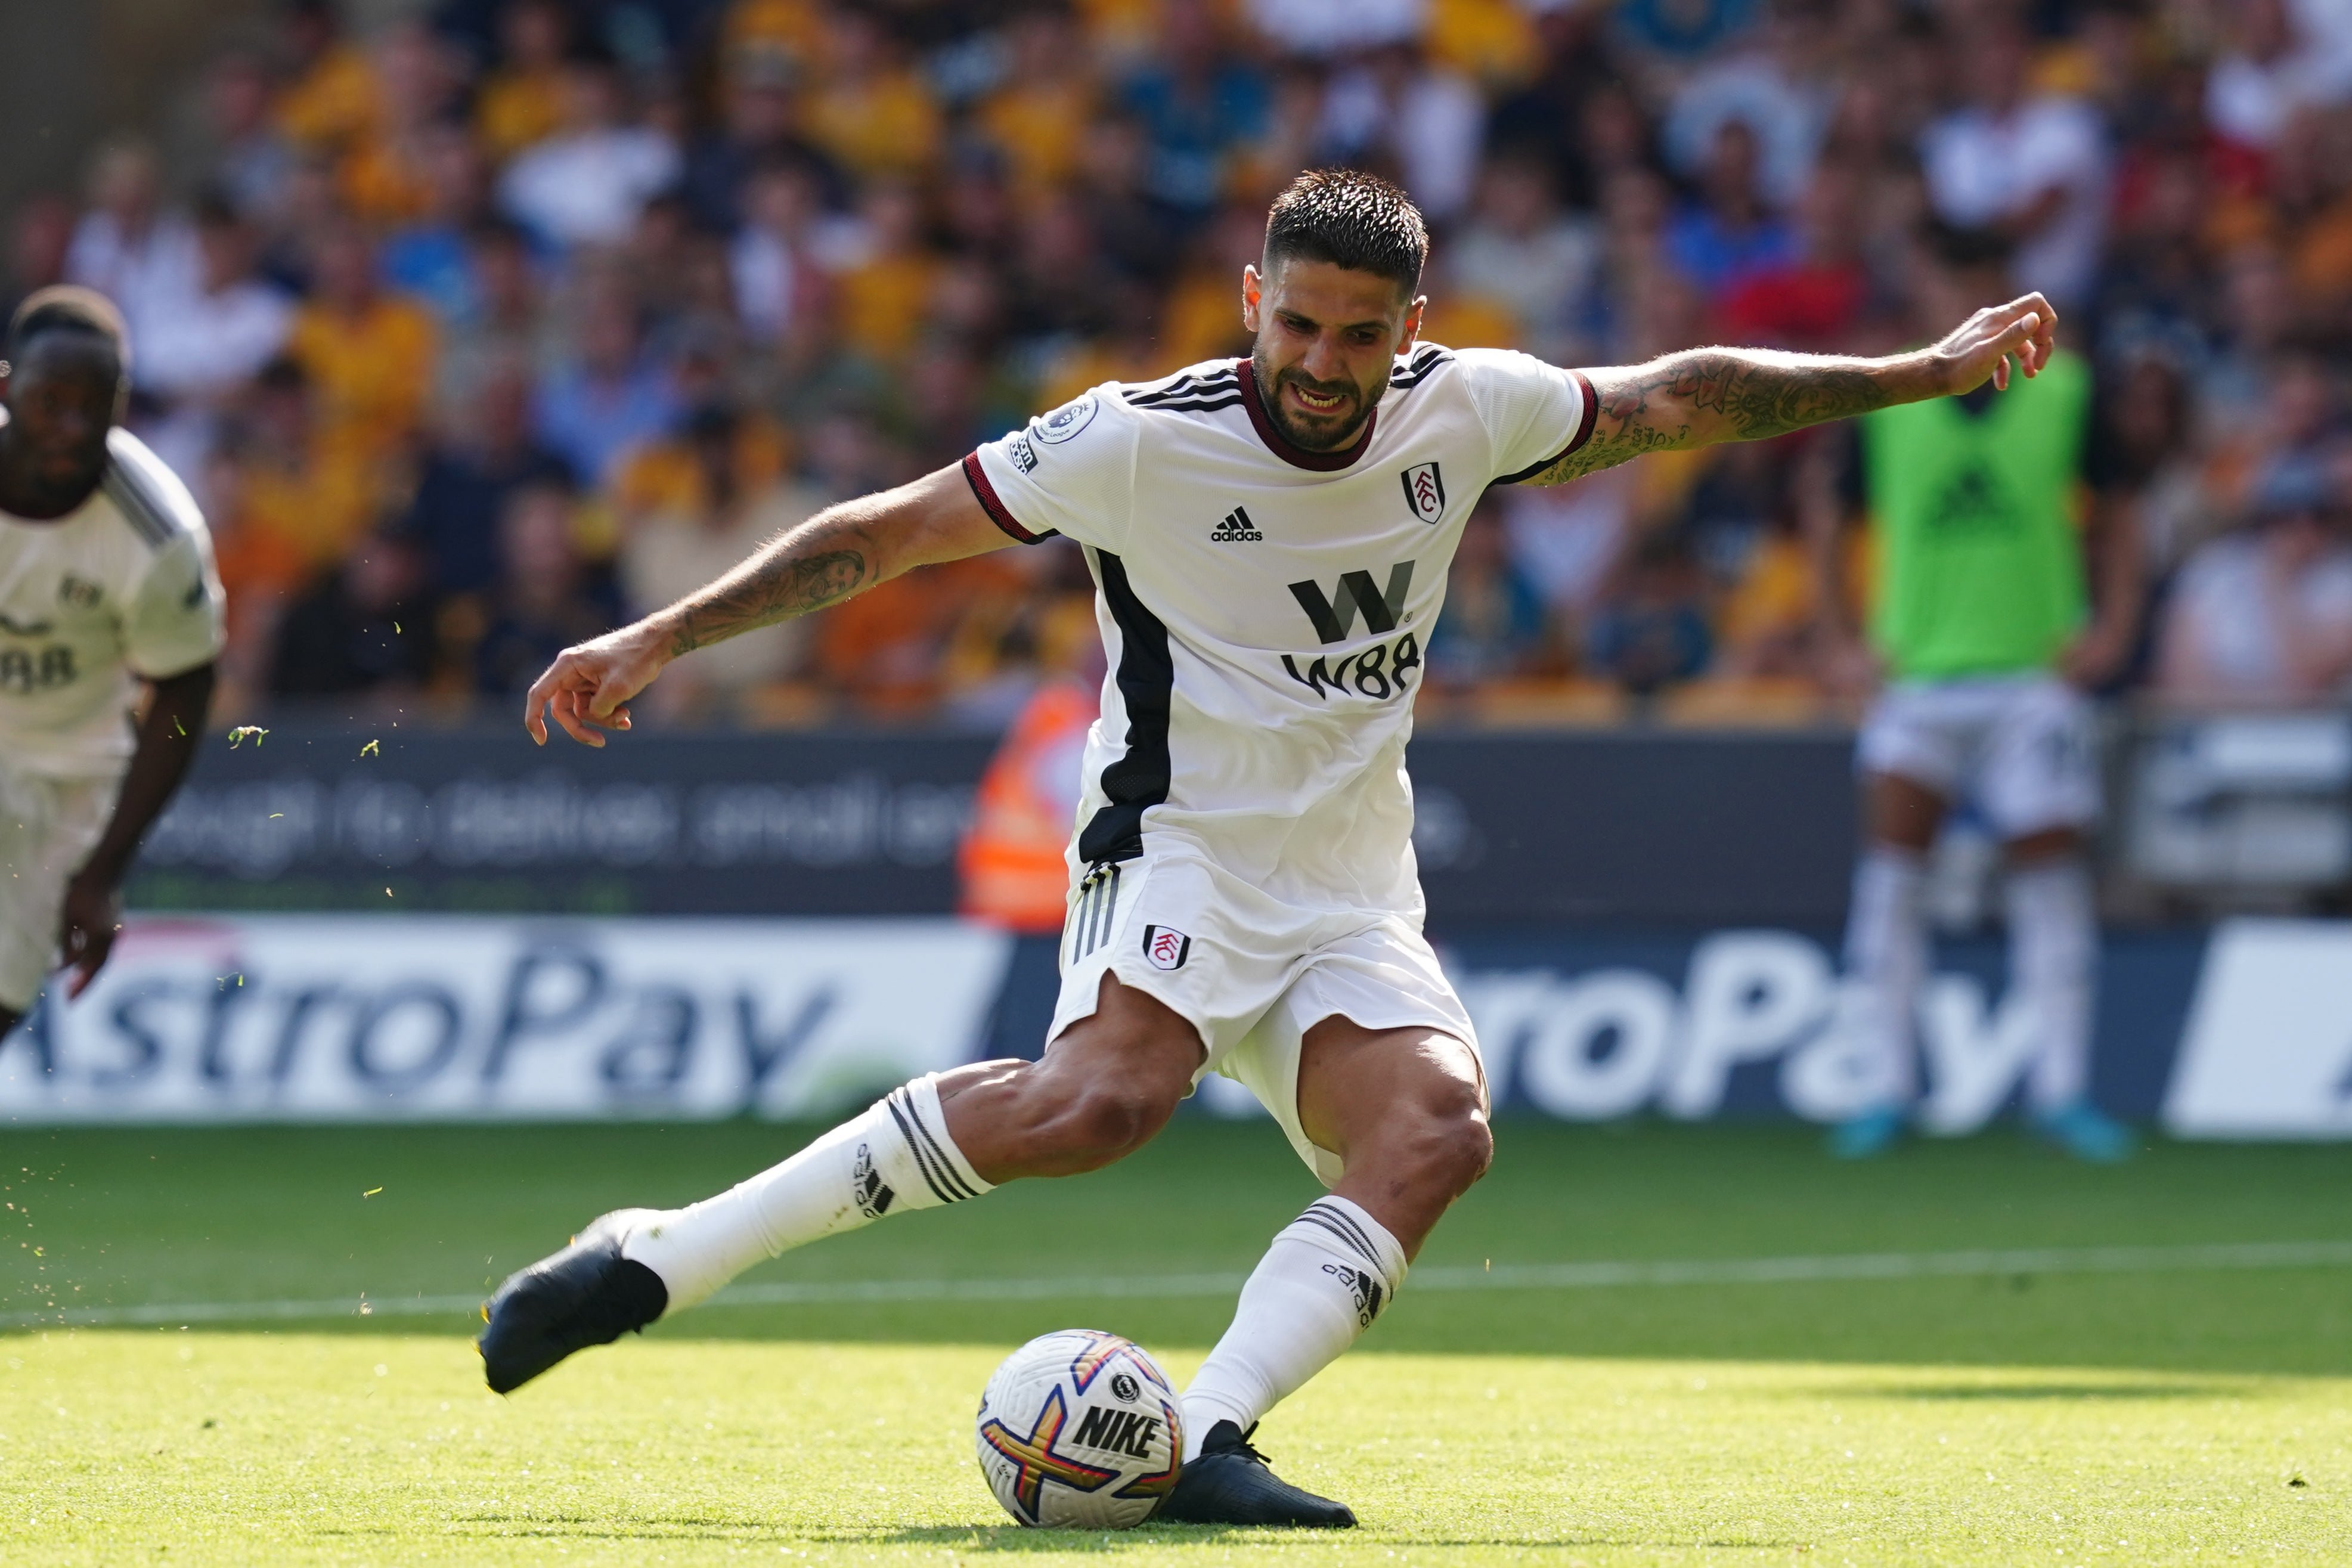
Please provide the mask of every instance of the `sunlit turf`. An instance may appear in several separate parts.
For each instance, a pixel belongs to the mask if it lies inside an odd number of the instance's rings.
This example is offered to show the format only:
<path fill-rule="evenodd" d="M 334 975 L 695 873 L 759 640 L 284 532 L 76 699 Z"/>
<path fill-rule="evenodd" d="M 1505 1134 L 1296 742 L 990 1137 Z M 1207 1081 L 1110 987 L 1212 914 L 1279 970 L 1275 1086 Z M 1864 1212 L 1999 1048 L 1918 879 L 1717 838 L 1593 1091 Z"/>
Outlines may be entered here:
<path fill-rule="evenodd" d="M 629 1344 L 584 1355 L 504 1402 L 483 1393 L 464 1314 L 359 1316 L 359 1303 L 475 1293 L 608 1206 L 696 1197 L 783 1154 L 809 1131 L 742 1123 L 713 1127 L 9 1131 L 1 1138 L 0 1311 L 24 1315 L 142 1303 L 330 1301 L 333 1317 L 278 1328 L 26 1329 L 0 1337 L 0 1563 L 651 1562 L 844 1557 L 942 1563 L 980 1552 L 1286 1552 L 1355 1562 L 2111 1563 L 2352 1560 L 2352 1268 L 1595 1288 L 1404 1292 L 1356 1352 L 1274 1415 L 1259 1436 L 1286 1475 L 1355 1503 L 1367 1527 L 1350 1537 L 1237 1536 L 1162 1528 L 1111 1539 L 1020 1532 L 1003 1521 L 970 1457 L 969 1413 L 994 1360 L 1032 1333 L 1083 1322 L 1136 1334 L 1183 1373 L 1223 1327 L 1231 1303 L 1216 1297 L 709 1307 Z M 2352 1240 L 2352 1149 L 2158 1146 L 2120 1171 L 2070 1166 L 2007 1136 L 1919 1147 L 1863 1170 L 1828 1163 L 1811 1133 L 1760 1128 L 1587 1130 L 1506 1122 L 1496 1170 L 1441 1226 L 1423 1268 L 2013 1247 Z M 1187 1120 L 1133 1162 L 1081 1181 L 1013 1185 L 981 1203 L 898 1219 L 765 1267 L 751 1280 L 1029 1279 L 1240 1272 L 1316 1189 L 1270 1128 Z"/>
<path fill-rule="evenodd" d="M 1274 1549 L 1309 1563 L 2323 1563 L 2352 1550 L 2352 1383 L 2336 1378 L 1407 1354 L 1350 1358 L 1278 1413 L 1259 1436 L 1289 1475 L 1352 1500 L 1365 1527 L 1349 1536 L 1255 1536 L 1161 1526 L 1118 1537 L 1023 1531 L 1003 1521 L 971 1463 L 968 1419 L 993 1348 L 725 1342 L 649 1343 L 588 1356 L 504 1402 L 480 1391 L 465 1341 L 447 1336 L 194 1334 L 167 1331 L 37 1336 L 0 1345 L 0 1556 L 9 1562 L 631 1563 L 807 1559 L 940 1563 L 983 1552 L 1143 1552 L 1211 1562 Z"/>

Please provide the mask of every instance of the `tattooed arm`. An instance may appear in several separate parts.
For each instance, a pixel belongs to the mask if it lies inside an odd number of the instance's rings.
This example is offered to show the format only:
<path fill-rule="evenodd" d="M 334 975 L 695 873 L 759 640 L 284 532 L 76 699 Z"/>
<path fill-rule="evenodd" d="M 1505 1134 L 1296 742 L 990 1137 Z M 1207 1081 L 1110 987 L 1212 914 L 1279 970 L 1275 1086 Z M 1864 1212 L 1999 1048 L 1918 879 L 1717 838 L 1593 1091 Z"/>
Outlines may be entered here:
<path fill-rule="evenodd" d="M 645 689 L 670 661 L 694 649 L 838 602 L 918 566 L 972 556 L 1015 542 L 987 517 L 958 467 L 948 467 L 897 489 L 835 506 L 776 537 L 724 576 L 658 613 L 562 653 L 527 694 L 525 724 L 537 743 L 546 743 L 548 714 L 577 742 L 603 746 L 602 729 L 628 730 L 628 700 Z"/>
<path fill-rule="evenodd" d="M 1591 373 L 1599 412 L 1587 442 L 1526 482 L 1560 484 L 1653 451 L 1764 438 L 1894 405 L 1970 391 L 1989 380 L 2006 391 L 2012 359 L 2029 378 L 2038 374 L 2052 352 L 2056 312 L 2036 293 L 1977 313 L 1937 344 L 1914 353 L 1874 360 L 1721 348 L 1697 348 L 1635 366 Z"/>

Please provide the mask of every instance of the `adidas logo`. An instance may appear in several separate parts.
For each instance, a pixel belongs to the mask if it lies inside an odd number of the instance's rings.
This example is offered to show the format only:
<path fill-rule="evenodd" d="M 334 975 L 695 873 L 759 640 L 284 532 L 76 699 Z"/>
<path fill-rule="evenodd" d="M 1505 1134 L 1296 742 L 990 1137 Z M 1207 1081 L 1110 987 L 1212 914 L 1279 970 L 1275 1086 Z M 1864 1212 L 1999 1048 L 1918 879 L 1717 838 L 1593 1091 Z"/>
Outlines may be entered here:
<path fill-rule="evenodd" d="M 1342 1265 L 1325 1264 L 1322 1270 L 1338 1279 L 1352 1295 L 1360 1327 L 1369 1328 L 1382 1308 L 1384 1292 L 1380 1282 L 1368 1272 L 1351 1268 Z"/>
<path fill-rule="evenodd" d="M 1265 536 L 1255 526 L 1244 508 L 1238 506 L 1215 525 L 1209 537 L 1212 542 L 1263 542 Z"/>

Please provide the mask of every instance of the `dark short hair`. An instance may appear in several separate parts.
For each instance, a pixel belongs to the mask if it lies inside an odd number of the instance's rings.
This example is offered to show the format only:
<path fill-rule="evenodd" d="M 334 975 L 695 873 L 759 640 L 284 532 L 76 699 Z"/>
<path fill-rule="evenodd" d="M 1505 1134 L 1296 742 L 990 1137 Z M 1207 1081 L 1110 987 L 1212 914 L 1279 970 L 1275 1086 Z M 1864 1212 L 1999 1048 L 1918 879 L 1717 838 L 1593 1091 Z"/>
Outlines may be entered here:
<path fill-rule="evenodd" d="M 121 365 L 127 369 L 129 350 L 127 328 L 119 309 L 102 294 L 89 289 L 66 284 L 39 289 L 22 300 L 9 319 L 5 353 L 11 362 L 19 361 L 37 339 L 56 331 L 71 331 L 97 337 L 104 342 Z"/>
<path fill-rule="evenodd" d="M 1922 225 L 1921 238 L 1932 258 L 1945 268 L 1956 270 L 1979 270 L 2007 266 L 2015 248 L 2008 237 L 1992 228 L 1960 226 L 1932 218 Z"/>
<path fill-rule="evenodd" d="M 1409 296 L 1417 286 L 1430 245 L 1423 216 L 1401 188 L 1375 175 L 1350 169 L 1323 169 L 1302 173 L 1276 198 L 1268 214 L 1263 263 L 1269 272 L 1282 260 L 1297 258 L 1368 272 L 1396 281 Z"/>

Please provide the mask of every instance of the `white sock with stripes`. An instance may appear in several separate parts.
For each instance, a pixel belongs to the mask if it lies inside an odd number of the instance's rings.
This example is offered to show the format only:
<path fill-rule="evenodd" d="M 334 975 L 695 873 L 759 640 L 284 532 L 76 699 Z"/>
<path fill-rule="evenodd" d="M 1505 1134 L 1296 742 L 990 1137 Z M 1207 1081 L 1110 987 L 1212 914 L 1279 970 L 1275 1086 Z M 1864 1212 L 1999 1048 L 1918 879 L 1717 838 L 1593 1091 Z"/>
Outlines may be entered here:
<path fill-rule="evenodd" d="M 751 1265 L 827 1236 L 858 1228 L 889 1213 L 939 1206 L 991 1191 L 949 1137 L 934 1075 L 917 1079 L 778 1164 L 711 1198 L 676 1211 L 636 1211 L 629 1216 L 622 1254 L 654 1269 L 667 1289 L 666 1317 L 699 1303 Z"/>
<path fill-rule="evenodd" d="M 1330 1195 L 1318 1200 L 1278 1235 L 1242 1290 L 1232 1323 L 1181 1397 L 1186 1460 L 1196 1458 L 1212 1426 L 1229 1419 L 1245 1432 L 1272 1407 L 1348 1349 L 1402 1286 L 1407 1268 L 1402 1247 L 1367 1211 L 1344 1197 Z"/>

